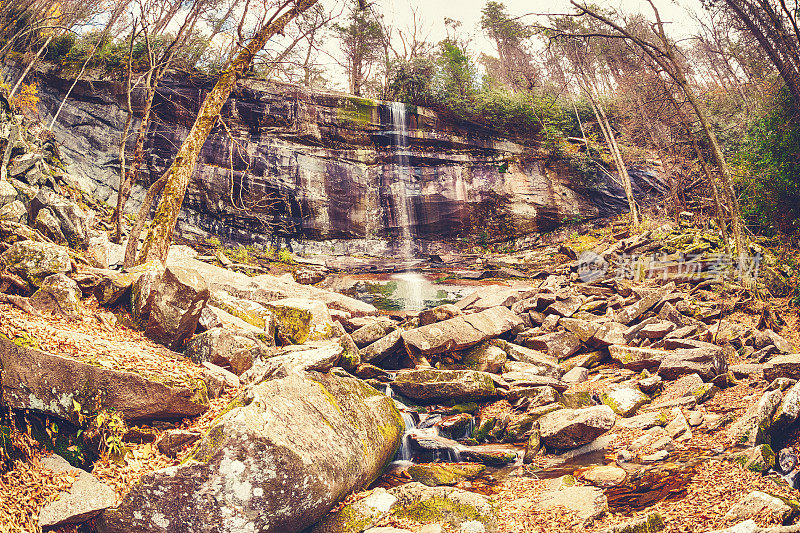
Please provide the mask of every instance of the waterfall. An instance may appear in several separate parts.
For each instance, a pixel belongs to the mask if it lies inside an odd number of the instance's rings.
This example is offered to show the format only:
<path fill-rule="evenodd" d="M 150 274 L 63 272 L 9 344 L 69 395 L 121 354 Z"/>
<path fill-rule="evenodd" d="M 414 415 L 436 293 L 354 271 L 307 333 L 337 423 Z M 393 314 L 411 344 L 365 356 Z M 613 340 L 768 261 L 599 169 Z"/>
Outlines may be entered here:
<path fill-rule="evenodd" d="M 414 245 L 412 227 L 417 221 L 410 200 L 413 184 L 410 162 L 410 144 L 407 126 L 406 104 L 392 101 L 389 105 L 391 119 L 392 133 L 391 137 L 396 169 L 396 178 L 392 183 L 392 195 L 394 199 L 396 221 L 399 231 L 399 249 L 400 257 L 405 263 L 410 265 L 414 260 Z M 427 282 L 420 274 L 413 272 L 407 272 L 396 276 L 405 283 L 407 294 L 405 294 L 406 310 L 419 311 L 424 309 L 423 285 Z"/>
<path fill-rule="evenodd" d="M 409 261 L 413 260 L 413 250 L 414 244 L 411 226 L 415 223 L 413 212 L 409 204 L 409 190 L 412 184 L 410 161 L 410 143 L 407 128 L 406 104 L 398 102 L 391 102 L 389 106 L 392 130 L 392 143 L 396 169 L 396 178 L 392 183 L 392 194 L 395 201 L 396 215 L 396 222 L 399 228 L 400 248 L 402 259 Z"/>

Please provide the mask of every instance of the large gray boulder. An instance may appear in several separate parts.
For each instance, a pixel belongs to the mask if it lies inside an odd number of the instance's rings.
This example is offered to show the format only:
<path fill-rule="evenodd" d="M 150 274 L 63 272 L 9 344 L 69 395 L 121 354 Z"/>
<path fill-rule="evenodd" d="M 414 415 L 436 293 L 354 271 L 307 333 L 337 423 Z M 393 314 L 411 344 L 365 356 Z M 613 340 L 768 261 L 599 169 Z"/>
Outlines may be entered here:
<path fill-rule="evenodd" d="M 236 402 L 236 406 L 220 418 L 199 443 L 191 457 L 180 465 L 145 474 L 124 498 L 119 508 L 105 511 L 97 529 L 103 533 L 175 533 L 188 531 L 226 533 L 254 532 L 265 533 L 296 533 L 314 524 L 347 495 L 368 485 L 378 476 L 397 450 L 404 430 L 403 422 L 391 399 L 357 379 L 316 373 L 290 375 L 283 379 L 266 381 L 252 387 Z"/>
<path fill-rule="evenodd" d="M 147 307 L 149 311 L 145 331 L 147 337 L 174 350 L 180 349 L 188 338 L 194 334 L 202 310 L 210 296 L 206 283 L 197 271 L 170 265 L 150 291 Z"/>
<path fill-rule="evenodd" d="M 577 409 L 563 409 L 543 415 L 539 420 L 540 435 L 543 443 L 551 447 L 559 449 L 570 449 L 579 447 L 592 441 L 612 428 L 615 422 L 615 415 L 612 409 L 606 405 Z"/>
<path fill-rule="evenodd" d="M 293 373 L 312 371 L 327 372 L 340 363 L 343 358 L 347 356 L 349 351 L 355 349 L 341 338 L 337 340 L 325 341 L 316 341 L 302 345 L 292 345 L 282 348 L 266 360 L 259 361 L 250 369 L 241 376 L 242 382 L 248 384 L 258 383 L 264 380 L 282 378 Z"/>
<path fill-rule="evenodd" d="M 465 370 L 447 370 L 426 369 L 400 372 L 392 383 L 393 389 L 410 398 L 432 402 L 451 400 L 458 402 L 478 400 L 494 396 L 496 391 L 492 377 L 488 373 Z"/>
<path fill-rule="evenodd" d="M 168 386 L 160 382 L 135 373 L 113 370 L 97 365 L 87 364 L 71 358 L 54 355 L 35 349 L 20 346 L 0 335 L 0 365 L 3 369 L 2 378 L 2 397 L 6 406 L 16 409 L 32 409 L 75 422 L 79 419 L 74 409 L 73 400 L 88 409 L 98 404 L 104 408 L 119 411 L 126 420 L 143 420 L 159 418 L 171 418 L 199 415 L 207 410 L 205 387 L 199 384 L 197 389 L 186 386 Z"/>
<path fill-rule="evenodd" d="M 661 362 L 658 369 L 658 373 L 664 380 L 673 380 L 685 375 L 697 374 L 706 381 L 713 379 L 716 375 L 726 374 L 728 366 L 722 347 L 710 345 L 701 348 L 679 349 L 668 354 Z"/>
<path fill-rule="evenodd" d="M 87 249 L 89 239 L 88 232 L 89 216 L 74 201 L 59 195 L 53 190 L 43 187 L 30 203 L 29 209 L 32 220 L 36 220 L 41 209 L 48 209 L 59 222 L 61 232 L 71 247 L 81 249 Z"/>
<path fill-rule="evenodd" d="M 53 274 L 71 272 L 71 263 L 68 248 L 50 243 L 30 241 L 21 241 L 14 244 L 0 255 L 0 270 L 7 270 L 19 276 L 36 287 L 40 286 L 45 278 Z"/>
<path fill-rule="evenodd" d="M 81 292 L 76 281 L 63 274 L 54 274 L 44 279 L 41 286 L 31 297 L 29 302 L 33 308 L 41 312 L 47 312 L 75 319 L 81 317 L 82 305 L 80 300 Z"/>
<path fill-rule="evenodd" d="M 509 309 L 503 306 L 497 306 L 474 314 L 459 316 L 403 332 L 402 337 L 409 352 L 416 355 L 432 355 L 467 348 L 487 339 L 498 336 L 510 330 L 521 323 L 521 319 Z"/>

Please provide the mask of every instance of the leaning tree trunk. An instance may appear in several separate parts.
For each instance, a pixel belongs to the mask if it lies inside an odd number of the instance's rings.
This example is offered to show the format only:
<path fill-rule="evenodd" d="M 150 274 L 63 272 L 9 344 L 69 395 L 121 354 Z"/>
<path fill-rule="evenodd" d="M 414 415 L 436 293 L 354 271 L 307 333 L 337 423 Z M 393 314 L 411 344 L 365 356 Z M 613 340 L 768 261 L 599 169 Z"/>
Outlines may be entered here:
<path fill-rule="evenodd" d="M 315 5 L 318 0 L 298 0 L 291 9 L 262 28 L 245 48 L 241 50 L 227 69 L 222 72 L 216 84 L 206 97 L 201 107 L 195 122 L 166 174 L 167 179 L 157 211 L 145 237 L 142 248 L 135 263 L 140 264 L 154 259 L 165 260 L 183 200 L 198 157 L 202 147 L 215 124 L 222 108 L 239 79 L 249 67 L 256 53 L 261 50 L 270 38 L 277 33 L 282 33 L 286 25 L 298 15 Z M 129 246 L 136 246 L 135 242 L 129 242 Z"/>

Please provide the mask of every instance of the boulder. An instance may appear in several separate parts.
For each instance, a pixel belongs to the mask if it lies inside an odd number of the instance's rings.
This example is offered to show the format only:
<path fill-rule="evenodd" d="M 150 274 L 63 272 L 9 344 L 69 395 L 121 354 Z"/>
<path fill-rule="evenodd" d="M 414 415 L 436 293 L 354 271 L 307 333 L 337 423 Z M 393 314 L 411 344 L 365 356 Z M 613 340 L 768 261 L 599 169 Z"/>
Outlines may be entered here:
<path fill-rule="evenodd" d="M 376 341 L 360 350 L 360 357 L 362 362 L 376 362 L 380 361 L 396 351 L 402 344 L 402 330 L 396 329 L 384 337 Z"/>
<path fill-rule="evenodd" d="M 623 417 L 628 417 L 633 415 L 641 407 L 650 402 L 650 398 L 639 390 L 634 388 L 624 387 L 618 387 L 600 395 L 602 403 L 610 407 L 617 414 Z"/>
<path fill-rule="evenodd" d="M 219 327 L 215 327 L 193 337 L 187 342 L 184 354 L 197 364 L 208 362 L 221 367 L 230 369 L 235 375 L 239 376 L 252 367 L 254 363 L 262 354 L 266 354 L 268 345 L 250 332 Z"/>
<path fill-rule="evenodd" d="M 543 443 L 550 447 L 561 449 L 570 449 L 579 447 L 592 441 L 612 428 L 615 422 L 615 416 L 613 410 L 605 405 L 576 409 L 563 409 L 543 415 L 539 420 L 540 435 Z"/>
<path fill-rule="evenodd" d="M 169 457 L 175 458 L 181 450 L 195 443 L 202 437 L 202 433 L 195 431 L 180 429 L 173 429 L 165 432 L 156 442 L 156 446 L 160 452 Z"/>
<path fill-rule="evenodd" d="M 100 400 L 102 407 L 120 412 L 126 420 L 143 420 L 195 416 L 208 410 L 204 387 L 201 382 L 198 388 L 176 386 L 172 387 L 138 374 L 113 370 L 17 345 L 0 336 L 0 365 L 3 369 L 2 378 L 3 399 L 7 406 L 16 409 L 30 409 L 50 414 L 77 423 L 77 414 L 74 410 L 73 400 L 88 409 Z"/>
<path fill-rule="evenodd" d="M 12 202 L 16 199 L 18 193 L 16 189 L 7 179 L 2 179 L 4 180 L 0 180 L 0 208 Z"/>
<path fill-rule="evenodd" d="M 45 236 L 50 239 L 55 243 L 61 245 L 68 245 L 67 240 L 62 231 L 58 220 L 49 209 L 44 208 L 39 211 L 34 222 L 34 228 L 39 231 Z"/>
<path fill-rule="evenodd" d="M 45 469 L 55 472 L 67 472 L 77 477 L 69 489 L 61 493 L 57 499 L 44 505 L 39 512 L 38 522 L 39 528 L 54 528 L 71 524 L 80 524 L 98 515 L 105 509 L 114 505 L 116 497 L 114 489 L 102 482 L 86 471 L 73 467 L 64 458 L 54 454 L 41 459 L 41 466 Z"/>
<path fill-rule="evenodd" d="M 646 369 L 650 370 L 658 368 L 663 360 L 671 353 L 667 351 L 659 349 L 634 347 L 622 345 L 611 345 L 609 349 L 610 356 L 625 368 L 636 371 L 640 371 Z"/>
<path fill-rule="evenodd" d="M 580 479 L 592 485 L 602 488 L 618 486 L 624 483 L 628 475 L 625 470 L 615 465 L 600 465 L 591 467 L 581 473 Z"/>
<path fill-rule="evenodd" d="M 135 280 L 131 286 L 131 312 L 136 323 L 144 326 L 149 315 L 151 302 L 151 293 L 163 275 L 165 270 L 164 264 L 160 261 L 156 260 L 139 266 L 142 271 L 140 276 Z"/>
<path fill-rule="evenodd" d="M 562 317 L 570 317 L 578 311 L 583 303 L 583 299 L 578 296 L 570 296 L 564 299 L 556 301 L 548 306 L 544 311 L 547 314 L 556 314 Z"/>
<path fill-rule="evenodd" d="M 506 307 L 502 306 L 496 306 L 474 314 L 459 316 L 418 328 L 402 332 L 402 337 L 410 354 L 430 355 L 467 348 L 487 339 L 501 335 L 521 323 L 521 319 Z"/>
<path fill-rule="evenodd" d="M 311 533 L 353 533 L 355 528 L 359 530 L 366 530 L 379 520 L 388 514 L 398 500 L 384 488 L 379 487 L 373 490 L 364 498 L 358 499 L 345 505 L 340 509 L 327 515 L 311 529 Z"/>
<path fill-rule="evenodd" d="M 599 348 L 614 345 L 623 345 L 627 343 L 624 334 L 628 328 L 624 325 L 618 322 L 608 322 L 599 326 L 593 337 L 590 341 L 590 344 Z"/>
<path fill-rule="evenodd" d="M 209 304 L 219 308 L 258 329 L 262 331 L 268 338 L 274 338 L 275 328 L 276 330 L 275 318 L 272 312 L 268 310 L 265 306 L 253 301 L 233 296 L 225 291 L 220 290 L 216 290 L 211 292 L 209 300 Z"/>
<path fill-rule="evenodd" d="M 498 373 L 502 373 L 503 367 L 507 360 L 507 354 L 501 347 L 492 343 L 492 341 L 486 341 L 475 346 L 465 351 L 461 358 L 460 365 L 468 369 L 483 372 Z"/>
<path fill-rule="evenodd" d="M 205 531 L 213 523 L 213 530 L 220 533 L 238 533 L 244 531 L 267 533 L 299 532 L 321 520 L 335 504 L 372 482 L 397 451 L 404 429 L 403 422 L 392 400 L 358 379 L 308 372 L 260 383 L 249 389 L 233 408 L 218 419 L 196 447 L 189 459 L 178 465 L 145 474 L 124 498 L 119 507 L 105 512 L 98 525 L 101 533 L 128 533 L 132 531 Z"/>
<path fill-rule="evenodd" d="M 517 371 L 523 371 L 557 379 L 563 374 L 557 360 L 543 353 L 499 339 L 491 342 L 502 348 L 506 353 L 509 359 L 515 362 L 521 363 L 524 365 L 517 365 L 506 363 L 505 368 L 506 371 L 512 370 L 512 366 Z"/>
<path fill-rule="evenodd" d="M 424 310 L 418 315 L 420 327 L 463 315 L 461 309 L 452 304 L 446 304 L 430 309 Z"/>
<path fill-rule="evenodd" d="M 333 321 L 326 305 L 322 302 L 301 298 L 285 298 L 264 304 L 274 315 L 276 320 L 278 333 L 295 344 L 302 344 L 309 341 L 323 340 L 331 337 L 333 326 Z"/>
<path fill-rule="evenodd" d="M 562 318 L 559 322 L 567 331 L 571 332 L 579 338 L 583 342 L 587 342 L 592 339 L 600 326 L 599 324 L 586 320 L 575 318 Z"/>
<path fill-rule="evenodd" d="M 532 503 L 533 509 L 546 510 L 557 508 L 564 508 L 575 513 L 579 521 L 576 525 L 587 524 L 604 513 L 608 507 L 608 502 L 603 490 L 595 487 L 574 485 L 562 487 L 558 490 L 546 491 L 535 498 Z"/>
<path fill-rule="evenodd" d="M 466 370 L 446 370 L 426 369 L 422 370 L 400 371 L 392 384 L 392 388 L 407 397 L 432 403 L 450 400 L 458 402 L 479 400 L 491 397 L 496 394 L 495 386 L 490 374 Z"/>
<path fill-rule="evenodd" d="M 328 372 L 341 361 L 348 348 L 345 342 L 333 340 L 329 341 L 317 341 L 303 345 L 292 345 L 284 347 L 267 359 L 256 362 L 250 369 L 241 376 L 241 381 L 246 384 L 255 384 L 265 380 L 282 378 L 294 373 L 309 371 Z"/>
<path fill-rule="evenodd" d="M 800 353 L 781 355 L 777 356 L 766 362 L 762 367 L 764 379 L 769 382 L 781 377 L 786 378 L 796 379 L 800 380 Z"/>
<path fill-rule="evenodd" d="M 50 243 L 30 241 L 21 241 L 14 244 L 0 255 L 0 270 L 5 270 L 18 275 L 36 287 L 40 286 L 45 278 L 51 275 L 70 272 L 72 268 L 68 248 Z"/>
<path fill-rule="evenodd" d="M 774 418 L 774 425 L 777 427 L 787 427 L 796 421 L 800 416 L 800 381 L 791 386 L 784 396 L 779 406 L 776 411 Z"/>
<path fill-rule="evenodd" d="M 540 350 L 557 359 L 561 359 L 568 358 L 579 350 L 581 345 L 580 339 L 574 334 L 568 331 L 563 331 L 559 332 L 555 332 L 536 337 L 530 338 L 525 341 L 526 346 L 535 350 Z"/>
<path fill-rule="evenodd" d="M 782 499 L 760 491 L 754 491 L 749 493 L 732 506 L 724 516 L 724 519 L 731 521 L 736 521 L 754 518 L 762 520 L 767 520 L 771 523 L 782 523 L 792 515 L 797 509 L 789 505 Z"/>
<path fill-rule="evenodd" d="M 18 199 L 0 207 L 0 220 L 10 221 L 17 223 L 25 224 L 27 220 L 27 211 L 24 204 Z"/>
<path fill-rule="evenodd" d="M 779 353 L 784 354 L 788 354 L 794 352 L 794 348 L 789 341 L 780 335 L 769 329 L 759 332 L 757 332 L 754 338 L 754 348 L 761 349 L 770 346 L 774 346 Z"/>
<path fill-rule="evenodd" d="M 31 217 L 35 220 L 42 209 L 48 209 L 58 221 L 61 232 L 70 246 L 77 249 L 86 249 L 89 241 L 88 230 L 90 223 L 89 215 L 72 200 L 64 197 L 47 188 L 41 188 L 35 198 L 30 202 L 29 209 Z"/>
<path fill-rule="evenodd" d="M 379 340 L 389 334 L 397 328 L 396 323 L 388 318 L 383 320 L 376 320 L 355 330 L 351 334 L 352 339 L 359 348 L 363 348 Z"/>
<path fill-rule="evenodd" d="M 40 288 L 28 299 L 31 306 L 41 312 L 46 312 L 63 316 L 74 319 L 80 318 L 82 310 L 82 305 L 80 300 L 81 292 L 77 282 L 63 274 L 52 274 L 44 279 Z"/>
<path fill-rule="evenodd" d="M 218 398 L 227 390 L 233 388 L 237 388 L 241 385 L 239 377 L 231 372 L 225 369 L 208 362 L 205 362 L 201 364 L 204 368 L 203 373 L 203 377 L 209 396 L 213 398 Z"/>
<path fill-rule="evenodd" d="M 485 496 L 453 487 L 428 487 L 420 483 L 415 482 L 406 484 L 390 489 L 389 493 L 398 498 L 391 511 L 393 517 L 421 522 L 433 522 L 447 525 L 455 531 L 495 533 L 499 531 L 493 503 Z"/>
<path fill-rule="evenodd" d="M 772 419 L 782 399 L 782 392 L 778 390 L 765 392 L 756 404 L 751 405 L 739 419 L 732 424 L 728 431 L 729 438 L 737 444 L 742 444 L 748 446 L 753 446 L 767 441 Z"/>
<path fill-rule="evenodd" d="M 577 366 L 567 371 L 561 379 L 564 383 L 569 384 L 575 384 L 584 382 L 588 380 L 589 374 L 588 369 L 583 367 Z"/>
<path fill-rule="evenodd" d="M 149 310 L 145 331 L 147 337 L 174 350 L 180 349 L 188 338 L 195 333 L 200 315 L 210 296 L 206 283 L 197 271 L 180 267 L 170 266 L 164 270 L 163 274 L 150 292 L 147 306 Z"/>
<path fill-rule="evenodd" d="M 621 324 L 628 325 L 658 303 L 666 293 L 660 289 L 642 294 L 639 300 L 617 312 L 614 319 Z"/>
<path fill-rule="evenodd" d="M 716 376 L 727 372 L 728 365 L 722 347 L 710 345 L 705 348 L 679 349 L 668 354 L 662 361 L 658 369 L 658 373 L 664 380 L 673 380 L 683 375 L 696 373 L 702 378 L 707 381 L 712 379 Z"/>
<path fill-rule="evenodd" d="M 416 464 L 411 466 L 407 471 L 413 480 L 428 486 L 452 486 L 459 482 L 473 479 L 481 475 L 486 469 L 485 465 L 477 464 L 447 464 L 430 463 L 426 464 Z"/>

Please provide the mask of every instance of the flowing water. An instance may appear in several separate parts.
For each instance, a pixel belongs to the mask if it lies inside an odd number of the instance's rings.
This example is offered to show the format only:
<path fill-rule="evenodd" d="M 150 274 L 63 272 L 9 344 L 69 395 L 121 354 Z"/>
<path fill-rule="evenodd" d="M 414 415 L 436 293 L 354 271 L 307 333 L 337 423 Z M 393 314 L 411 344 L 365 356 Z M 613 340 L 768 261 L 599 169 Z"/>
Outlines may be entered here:
<path fill-rule="evenodd" d="M 393 153 L 396 171 L 396 176 L 392 183 L 393 195 L 395 202 L 395 216 L 399 231 L 399 251 L 402 259 L 411 262 L 414 258 L 413 252 L 414 248 L 412 229 L 415 221 L 414 212 L 409 200 L 411 196 L 413 185 L 410 163 L 410 145 L 407 126 L 406 104 L 398 102 L 391 102 L 389 106 L 391 120 Z"/>

